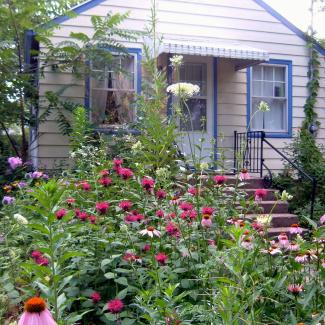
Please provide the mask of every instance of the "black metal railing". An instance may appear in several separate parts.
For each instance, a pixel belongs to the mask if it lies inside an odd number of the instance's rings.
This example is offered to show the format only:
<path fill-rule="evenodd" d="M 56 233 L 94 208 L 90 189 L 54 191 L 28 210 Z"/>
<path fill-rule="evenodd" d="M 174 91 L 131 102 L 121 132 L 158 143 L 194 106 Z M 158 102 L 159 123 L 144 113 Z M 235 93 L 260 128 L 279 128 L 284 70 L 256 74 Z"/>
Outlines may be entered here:
<path fill-rule="evenodd" d="M 306 179 L 311 182 L 311 195 L 310 193 L 311 206 L 310 217 L 313 219 L 316 194 L 317 184 L 316 178 L 306 173 L 303 169 L 290 159 L 282 152 L 266 139 L 264 131 L 256 131 L 240 132 L 234 131 L 234 170 L 237 171 L 244 169 L 251 173 L 258 173 L 262 179 L 265 169 L 269 174 L 264 178 L 267 179 L 268 186 L 271 186 L 272 180 L 272 173 L 265 163 L 264 150 L 264 144 L 268 145 L 275 152 L 302 176 Z"/>

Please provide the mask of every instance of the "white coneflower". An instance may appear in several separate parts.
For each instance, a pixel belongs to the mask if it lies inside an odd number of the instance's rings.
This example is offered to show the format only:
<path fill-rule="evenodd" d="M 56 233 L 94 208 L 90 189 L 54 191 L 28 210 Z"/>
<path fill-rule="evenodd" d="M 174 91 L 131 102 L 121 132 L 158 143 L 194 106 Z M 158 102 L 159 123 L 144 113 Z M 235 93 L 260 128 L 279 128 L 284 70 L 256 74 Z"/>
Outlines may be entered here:
<path fill-rule="evenodd" d="M 160 231 L 159 231 L 152 226 L 150 226 L 145 229 L 139 232 L 142 236 L 148 235 L 149 237 L 153 238 L 154 236 L 158 237 L 162 236 L 161 235 Z"/>

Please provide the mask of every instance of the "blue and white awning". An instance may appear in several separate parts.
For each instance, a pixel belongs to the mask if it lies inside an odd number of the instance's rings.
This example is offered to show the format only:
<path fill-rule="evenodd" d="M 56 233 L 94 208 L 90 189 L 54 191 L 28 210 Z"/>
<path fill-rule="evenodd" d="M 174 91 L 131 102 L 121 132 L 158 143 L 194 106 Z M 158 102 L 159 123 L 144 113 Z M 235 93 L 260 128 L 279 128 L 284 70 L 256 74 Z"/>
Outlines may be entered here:
<path fill-rule="evenodd" d="M 269 60 L 269 53 L 264 50 L 251 47 L 244 44 L 236 43 L 231 43 L 219 41 L 213 43 L 208 41 L 207 42 L 199 41 L 177 40 L 172 40 L 164 39 L 160 47 L 160 53 L 168 53 L 188 55 L 209 56 L 245 60 L 249 60 L 260 61 L 264 62 Z"/>

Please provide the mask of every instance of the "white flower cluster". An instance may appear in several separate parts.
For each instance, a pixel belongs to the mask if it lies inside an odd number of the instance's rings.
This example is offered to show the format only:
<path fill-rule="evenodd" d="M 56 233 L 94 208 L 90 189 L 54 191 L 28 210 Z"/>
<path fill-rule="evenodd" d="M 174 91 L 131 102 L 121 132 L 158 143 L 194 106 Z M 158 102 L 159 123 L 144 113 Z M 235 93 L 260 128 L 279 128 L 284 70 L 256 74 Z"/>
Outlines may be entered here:
<path fill-rule="evenodd" d="M 258 110 L 262 112 L 266 112 L 270 111 L 270 108 L 268 103 L 263 101 L 262 101 L 259 103 Z"/>
<path fill-rule="evenodd" d="M 156 174 L 157 176 L 160 180 L 167 179 L 170 175 L 170 171 L 166 168 L 161 167 L 163 168 L 159 168 L 156 170 Z"/>
<path fill-rule="evenodd" d="M 21 225 L 24 225 L 28 224 L 28 220 L 23 216 L 20 214 L 14 214 L 13 217 L 17 223 Z"/>
<path fill-rule="evenodd" d="M 181 65 L 182 65 L 183 61 L 183 56 L 181 55 L 174 55 L 171 59 L 170 57 L 171 66 L 175 68 Z"/>
<path fill-rule="evenodd" d="M 284 190 L 281 195 L 281 201 L 288 201 L 292 200 L 293 196 L 289 194 L 289 193 Z"/>
<path fill-rule="evenodd" d="M 189 83 L 175 83 L 177 84 L 173 84 L 167 87 L 167 91 L 168 93 L 172 93 L 175 96 L 184 99 L 188 99 L 192 97 L 200 92 L 200 87 L 196 85 Z"/>
<path fill-rule="evenodd" d="M 143 146 L 141 142 L 139 141 L 138 141 L 134 144 L 133 144 L 131 148 L 133 152 L 134 150 L 134 152 L 141 151 L 143 148 Z"/>

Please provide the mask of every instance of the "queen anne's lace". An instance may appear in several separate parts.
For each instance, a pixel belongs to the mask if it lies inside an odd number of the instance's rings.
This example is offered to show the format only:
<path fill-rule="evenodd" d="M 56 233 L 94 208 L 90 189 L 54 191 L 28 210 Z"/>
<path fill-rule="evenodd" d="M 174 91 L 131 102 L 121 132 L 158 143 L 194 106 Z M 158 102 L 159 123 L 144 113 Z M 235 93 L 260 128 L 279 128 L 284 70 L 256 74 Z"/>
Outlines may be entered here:
<path fill-rule="evenodd" d="M 189 83 L 175 83 L 177 84 L 173 84 L 167 87 L 167 91 L 168 93 L 172 93 L 175 96 L 184 99 L 188 99 L 192 97 L 200 92 L 200 87 L 196 85 Z"/>

